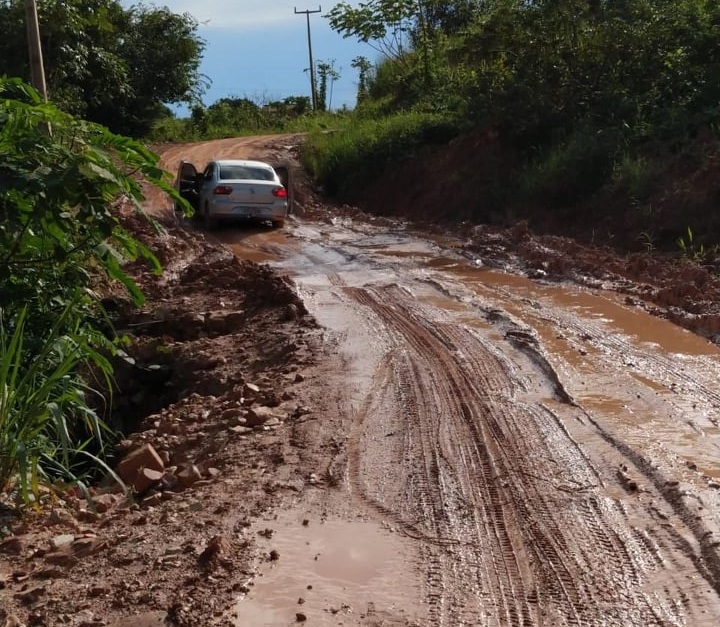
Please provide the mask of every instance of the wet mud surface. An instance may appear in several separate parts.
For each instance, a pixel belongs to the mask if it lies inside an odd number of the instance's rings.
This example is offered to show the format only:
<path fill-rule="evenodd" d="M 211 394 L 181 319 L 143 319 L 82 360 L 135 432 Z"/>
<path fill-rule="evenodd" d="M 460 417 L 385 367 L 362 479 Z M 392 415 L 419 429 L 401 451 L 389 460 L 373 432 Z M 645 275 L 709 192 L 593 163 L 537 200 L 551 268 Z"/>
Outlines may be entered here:
<path fill-rule="evenodd" d="M 149 297 L 142 311 L 122 309 L 124 325 L 136 335 L 135 354 L 148 371 L 171 370 L 161 387 L 144 386 L 123 401 L 139 424 L 127 447 L 150 442 L 165 454 L 168 466 L 196 465 L 201 475 L 184 489 L 160 486 L 129 499 L 113 494 L 108 511 L 79 522 L 80 498 L 64 496 L 51 527 L 47 512 L 11 525 L 14 533 L 0 543 L 0 618 L 38 625 L 227 625 L 260 627 L 298 624 L 417 627 L 714 626 L 720 622 L 720 442 L 716 308 L 720 282 L 713 269 L 648 255 L 625 256 L 581 247 L 568 239 L 535 237 L 520 225 L 509 232 L 467 226 L 448 232 L 373 216 L 325 203 L 300 176 L 296 177 L 296 210 L 283 230 L 233 225 L 205 234 L 190 220 L 173 217 L 166 199 L 151 196 L 149 206 L 168 226 L 163 238 L 141 231 L 162 255 L 167 271 L 160 281 L 138 269 L 138 278 Z M 224 156 L 295 159 L 297 136 L 230 140 L 164 148 L 163 164 L 172 171 L 181 158 L 198 163 Z M 49 570 L 47 543 L 64 533 L 97 547 Z M 275 418 L 249 427 L 247 419 L 263 414 Z"/>
<path fill-rule="evenodd" d="M 348 443 L 348 490 L 358 504 L 415 542 L 425 580 L 423 625 L 713 625 L 718 618 L 717 489 L 718 454 L 714 379 L 720 353 L 713 343 L 652 315 L 617 293 L 541 281 L 488 269 L 449 243 L 344 220 L 323 228 L 300 223 L 293 234 L 302 242 L 296 255 L 278 263 L 285 272 L 293 267 L 306 304 L 319 320 L 340 334 L 354 384 L 346 409 L 354 419 Z"/>

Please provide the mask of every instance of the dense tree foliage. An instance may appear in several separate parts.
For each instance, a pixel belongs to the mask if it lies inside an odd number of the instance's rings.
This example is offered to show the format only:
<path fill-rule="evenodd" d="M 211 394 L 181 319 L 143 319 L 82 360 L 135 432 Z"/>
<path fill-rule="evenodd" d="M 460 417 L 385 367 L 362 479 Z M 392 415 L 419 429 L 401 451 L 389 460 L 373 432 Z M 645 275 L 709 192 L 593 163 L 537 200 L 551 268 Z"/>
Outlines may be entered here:
<path fill-rule="evenodd" d="M 543 192 L 542 186 L 566 185 L 562 200 L 571 201 L 576 194 L 592 191 L 618 172 L 618 164 L 653 141 L 677 146 L 702 128 L 716 124 L 720 113 L 720 4 L 712 0 L 487 0 L 369 0 L 354 6 L 342 2 L 328 13 L 330 25 L 342 35 L 371 43 L 384 54 L 370 71 L 362 67 L 363 98 L 357 110 L 370 116 L 411 111 L 442 113 L 458 120 L 458 128 L 491 128 L 520 156 L 522 173 L 544 167 L 543 175 L 533 178 L 532 192 Z"/>
<path fill-rule="evenodd" d="M 154 121 L 165 113 L 165 103 L 194 102 L 199 98 L 204 85 L 199 69 L 204 43 L 197 35 L 197 23 L 192 16 L 175 14 L 164 8 L 149 8 L 141 5 L 125 8 L 115 0 L 38 0 L 38 12 L 48 88 L 51 100 L 67 112 L 107 126 L 114 131 L 133 136 L 143 136 Z M 29 79 L 29 69 L 23 0 L 0 0 L 0 74 Z"/>
<path fill-rule="evenodd" d="M 335 69 L 334 60 L 329 63 L 324 61 L 318 61 L 316 64 L 316 73 L 318 77 L 317 102 L 317 107 L 319 111 L 326 111 L 332 106 L 332 97 L 334 82 L 340 78 L 340 73 Z"/>

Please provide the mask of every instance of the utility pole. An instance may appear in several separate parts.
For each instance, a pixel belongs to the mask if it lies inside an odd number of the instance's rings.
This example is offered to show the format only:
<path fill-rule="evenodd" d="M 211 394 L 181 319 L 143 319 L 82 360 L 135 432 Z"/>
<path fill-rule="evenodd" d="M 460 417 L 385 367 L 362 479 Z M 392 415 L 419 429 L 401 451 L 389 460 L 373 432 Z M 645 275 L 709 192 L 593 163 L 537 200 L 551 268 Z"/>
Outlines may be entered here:
<path fill-rule="evenodd" d="M 29 52 L 31 76 L 31 83 L 39 93 L 47 103 L 47 92 L 43 62 L 37 10 L 36 0 L 25 0 L 26 24 Z"/>
<path fill-rule="evenodd" d="M 312 51 L 311 36 L 310 23 L 309 18 L 310 14 L 321 12 L 321 8 L 319 5 L 317 10 L 312 10 L 298 11 L 295 7 L 294 10 L 295 14 L 306 14 L 309 57 L 309 66 L 311 85 L 311 98 L 313 111 L 317 111 L 317 100 L 314 65 Z"/>

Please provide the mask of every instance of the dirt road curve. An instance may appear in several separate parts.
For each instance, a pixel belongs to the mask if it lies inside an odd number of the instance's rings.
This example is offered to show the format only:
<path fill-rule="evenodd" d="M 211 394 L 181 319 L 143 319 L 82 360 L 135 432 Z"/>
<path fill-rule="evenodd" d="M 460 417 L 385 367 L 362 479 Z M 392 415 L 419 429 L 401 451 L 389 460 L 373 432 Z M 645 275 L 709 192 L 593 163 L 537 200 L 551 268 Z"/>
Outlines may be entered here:
<path fill-rule="evenodd" d="M 618 294 L 549 283 L 486 268 L 482 258 L 464 255 L 462 240 L 413 233 L 406 226 L 310 208 L 301 192 L 299 213 L 282 232 L 230 227 L 211 234 L 241 257 L 266 263 L 292 276 L 308 309 L 327 330 L 328 360 L 315 383 L 336 433 L 337 446 L 319 469 L 335 487 L 306 494 L 298 501 L 284 503 L 274 522 L 285 559 L 265 571 L 257 586 L 236 605 L 237 625 L 291 625 L 311 576 L 322 600 L 302 599 L 311 625 L 544 626 L 715 626 L 720 624 L 720 461 L 717 375 L 720 351 L 709 342 L 654 316 Z M 164 152 L 167 168 L 183 157 L 201 164 L 210 156 L 281 154 L 296 138 L 233 140 Z M 322 511 L 327 526 L 305 536 L 293 522 L 309 511 Z"/>

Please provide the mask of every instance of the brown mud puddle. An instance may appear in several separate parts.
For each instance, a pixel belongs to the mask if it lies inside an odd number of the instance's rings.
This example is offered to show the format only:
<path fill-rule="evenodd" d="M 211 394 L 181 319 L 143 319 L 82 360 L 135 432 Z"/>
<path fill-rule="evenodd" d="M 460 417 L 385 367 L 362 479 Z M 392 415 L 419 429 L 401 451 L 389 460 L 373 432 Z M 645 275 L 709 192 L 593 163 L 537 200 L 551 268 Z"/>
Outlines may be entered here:
<path fill-rule="evenodd" d="M 265 546 L 268 558 L 248 594 L 237 602 L 233 611 L 235 624 L 239 627 L 274 627 L 301 622 L 321 627 L 342 624 L 369 624 L 381 607 L 383 614 L 398 612 L 405 619 L 417 620 L 420 613 L 409 617 L 405 612 L 406 599 L 420 597 L 419 578 L 408 570 L 407 540 L 383 526 L 368 520 L 327 517 L 318 518 L 317 514 L 303 511 L 287 511 L 270 520 L 258 521 L 253 530 Z"/>

